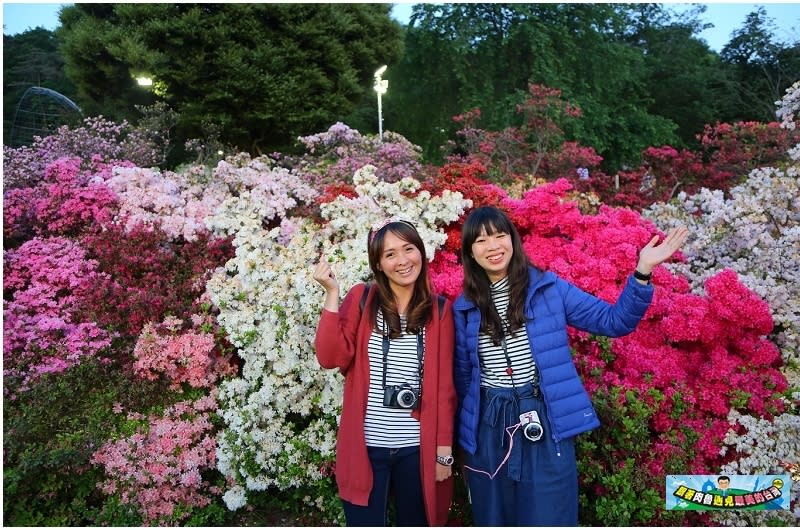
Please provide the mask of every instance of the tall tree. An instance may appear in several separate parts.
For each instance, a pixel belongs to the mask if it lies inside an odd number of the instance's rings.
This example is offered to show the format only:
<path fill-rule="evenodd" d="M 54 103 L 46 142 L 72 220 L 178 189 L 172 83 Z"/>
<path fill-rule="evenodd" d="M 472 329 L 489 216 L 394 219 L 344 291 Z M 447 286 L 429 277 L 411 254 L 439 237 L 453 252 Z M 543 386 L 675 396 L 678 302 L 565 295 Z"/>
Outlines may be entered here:
<path fill-rule="evenodd" d="M 783 98 L 785 89 L 800 78 L 800 41 L 796 40 L 792 43 L 784 43 L 776 41 L 774 20 L 766 16 L 766 11 L 762 6 L 748 15 L 742 27 L 734 32 L 730 41 L 721 52 L 722 61 L 728 65 L 730 74 L 728 87 L 730 93 L 724 113 L 724 120 L 729 121 L 749 120 L 768 121 L 775 121 L 775 102 Z"/>
<path fill-rule="evenodd" d="M 78 4 L 63 10 L 61 17 L 67 71 L 78 86 L 82 96 L 100 109 L 119 109 L 124 116 L 133 118 L 133 105 L 144 97 L 141 87 L 135 86 L 134 76 L 150 76 L 154 81 L 154 96 L 164 100 L 181 115 L 176 136 L 185 138 L 202 135 L 204 123 L 212 122 L 221 126 L 221 141 L 255 153 L 276 149 L 290 150 L 298 136 L 323 130 L 353 111 L 361 98 L 370 91 L 372 74 L 379 65 L 396 61 L 402 52 L 401 27 L 389 17 L 390 4 L 317 4 L 239 3 L 197 4 L 173 3 L 145 4 Z"/>
<path fill-rule="evenodd" d="M 651 102 L 644 83 L 644 67 L 640 51 L 623 40 L 624 33 L 630 24 L 628 7 L 618 4 L 425 4 L 415 6 L 406 37 L 406 54 L 390 78 L 397 88 L 391 106 L 387 101 L 387 116 L 397 124 L 395 130 L 423 146 L 430 156 L 435 143 L 456 129 L 450 118 L 476 107 L 482 108 L 482 128 L 498 130 L 511 125 L 521 125 L 514 106 L 523 101 L 530 83 L 556 88 L 583 110 L 583 119 L 566 131 L 571 138 L 592 146 L 612 165 L 635 162 L 644 146 L 675 140 L 673 123 L 648 111 Z"/>
<path fill-rule="evenodd" d="M 726 75 L 719 56 L 703 41 L 696 36 L 711 25 L 702 23 L 697 18 L 705 12 L 707 6 L 699 5 L 682 13 L 674 13 L 650 4 L 637 4 L 632 12 L 634 23 L 630 30 L 629 42 L 643 52 L 646 89 L 652 100 L 649 110 L 652 114 L 662 116 L 676 123 L 681 146 L 695 145 L 697 136 L 709 122 L 713 124 L 719 114 L 720 102 L 725 96 L 722 80 Z"/>

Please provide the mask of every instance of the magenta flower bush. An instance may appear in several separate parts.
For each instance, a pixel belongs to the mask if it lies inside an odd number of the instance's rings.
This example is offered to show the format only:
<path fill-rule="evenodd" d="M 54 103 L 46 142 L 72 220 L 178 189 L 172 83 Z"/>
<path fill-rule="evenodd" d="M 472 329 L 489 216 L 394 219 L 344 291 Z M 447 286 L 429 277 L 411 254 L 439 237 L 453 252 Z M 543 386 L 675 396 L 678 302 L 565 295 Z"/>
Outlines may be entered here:
<path fill-rule="evenodd" d="M 104 183 L 104 177 L 110 169 L 106 164 L 93 159 L 89 170 L 81 170 L 81 159 L 74 157 L 66 157 L 54 161 L 44 168 L 44 177 L 33 187 L 11 189 L 4 194 L 3 215 L 3 232 L 5 241 L 10 245 L 37 236 L 42 237 L 60 235 L 71 237 L 78 236 L 84 232 L 101 230 L 110 223 L 117 209 L 117 197 Z"/>
<path fill-rule="evenodd" d="M 79 363 L 84 356 L 97 356 L 110 345 L 113 335 L 92 321 L 82 320 L 78 315 L 78 310 L 95 285 L 106 278 L 105 274 L 97 270 L 97 262 L 86 258 L 85 250 L 76 243 L 63 237 L 44 239 L 34 238 L 15 249 L 4 252 L 4 293 L 12 293 L 10 300 L 4 299 L 3 342 L 4 379 L 17 380 L 23 389 L 43 373 L 61 372 Z M 4 391 L 10 388 L 4 384 Z"/>
<path fill-rule="evenodd" d="M 614 492 L 602 485 L 618 475 L 617 483 L 631 481 L 626 473 L 637 475 L 637 495 L 649 489 L 653 500 L 651 520 L 670 520 L 659 499 L 665 473 L 715 473 L 737 456 L 726 448 L 738 414 L 792 426 L 790 418 L 797 418 L 798 394 L 792 399 L 779 348 L 767 337 L 775 326 L 769 305 L 755 292 L 750 290 L 733 270 L 727 269 L 708 276 L 701 290 L 693 290 L 690 282 L 669 264 L 654 270 L 655 299 L 635 333 L 612 341 L 591 337 L 573 330 L 570 337 L 583 378 L 598 407 L 603 427 L 581 439 L 586 455 L 582 459 L 582 487 L 588 497 L 581 521 L 592 520 L 605 525 L 615 509 L 602 510 L 602 498 L 610 498 Z M 499 187 L 475 186 L 472 166 L 456 166 L 465 172 L 463 177 L 450 178 L 449 189 L 460 190 L 478 206 L 485 202 L 502 206 L 519 228 L 527 254 L 537 266 L 552 270 L 603 299 L 615 300 L 636 263 L 638 251 L 659 229 L 651 222 L 631 210 L 601 206 L 595 215 L 584 214 L 571 196 L 570 184 L 562 180 L 536 187 L 515 200 Z M 451 296 L 458 292 L 457 247 L 447 244 L 430 267 L 436 287 Z M 780 473 L 779 458 L 798 449 L 798 442 L 787 442 L 784 447 L 771 449 L 771 465 L 758 472 Z M 635 447 L 629 439 L 618 438 L 618 433 L 630 429 L 631 409 L 642 415 L 634 423 L 642 428 Z M 634 456 L 635 462 L 620 469 L 616 464 Z M 457 225 L 449 240 L 458 238 Z M 606 456 L 599 447 L 612 447 Z M 633 520 L 615 519 L 622 525 Z"/>

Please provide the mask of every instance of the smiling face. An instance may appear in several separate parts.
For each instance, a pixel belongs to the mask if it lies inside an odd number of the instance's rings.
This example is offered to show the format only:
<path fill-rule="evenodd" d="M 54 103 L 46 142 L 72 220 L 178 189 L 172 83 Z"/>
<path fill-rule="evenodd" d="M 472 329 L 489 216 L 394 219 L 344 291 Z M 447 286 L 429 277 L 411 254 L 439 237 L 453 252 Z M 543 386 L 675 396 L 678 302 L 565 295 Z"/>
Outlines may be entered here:
<path fill-rule="evenodd" d="M 507 276 L 510 262 L 513 255 L 513 246 L 512 237 L 508 233 L 500 231 L 495 231 L 491 234 L 487 234 L 485 228 L 482 228 L 480 233 L 471 246 L 471 251 L 473 257 L 480 267 L 484 269 L 491 283 L 495 283 Z"/>
<path fill-rule="evenodd" d="M 386 275 L 392 290 L 399 288 L 413 288 L 416 281 L 422 271 L 422 255 L 419 249 L 414 244 L 401 238 L 389 229 L 383 239 L 383 246 L 377 268 Z"/>

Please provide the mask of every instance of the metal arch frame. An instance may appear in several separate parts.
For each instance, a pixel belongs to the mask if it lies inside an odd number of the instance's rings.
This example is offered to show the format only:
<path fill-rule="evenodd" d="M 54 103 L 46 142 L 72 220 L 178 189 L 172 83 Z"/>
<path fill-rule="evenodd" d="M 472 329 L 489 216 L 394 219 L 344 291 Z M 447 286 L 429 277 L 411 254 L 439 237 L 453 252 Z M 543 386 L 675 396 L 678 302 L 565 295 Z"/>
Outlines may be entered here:
<path fill-rule="evenodd" d="M 17 106 L 9 135 L 12 143 L 16 135 L 19 135 L 19 131 L 25 127 L 17 123 L 21 113 L 29 112 L 22 109 L 22 105 L 33 96 L 44 96 L 52 99 L 65 110 L 76 112 L 81 115 L 84 115 L 79 106 L 70 99 L 57 91 L 47 88 L 39 86 L 30 86 L 23 94 Z M 49 116 L 45 112 L 38 115 Z M 51 116 L 57 116 L 55 113 Z"/>

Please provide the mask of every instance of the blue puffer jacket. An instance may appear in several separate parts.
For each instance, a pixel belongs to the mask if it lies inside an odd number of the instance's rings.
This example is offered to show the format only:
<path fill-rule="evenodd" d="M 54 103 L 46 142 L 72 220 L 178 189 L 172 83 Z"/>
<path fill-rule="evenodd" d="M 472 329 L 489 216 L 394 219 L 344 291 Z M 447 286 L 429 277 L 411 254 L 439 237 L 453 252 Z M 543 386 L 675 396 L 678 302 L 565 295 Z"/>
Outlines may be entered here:
<path fill-rule="evenodd" d="M 613 337 L 623 336 L 633 331 L 643 316 L 652 299 L 654 288 L 650 285 L 642 285 L 631 276 L 616 303 L 612 305 L 585 292 L 551 272 L 545 272 L 529 267 L 529 286 L 524 309 L 527 322 L 526 328 L 534 359 L 539 370 L 541 388 L 550 420 L 550 432 L 556 443 L 599 426 L 599 420 L 572 360 L 567 331 L 567 325 L 595 334 Z M 459 445 L 471 454 L 475 453 L 480 405 L 480 364 L 477 351 L 479 330 L 481 318 L 478 308 L 462 294 L 454 303 L 455 336 L 454 381 L 458 395 L 457 432 Z"/>

